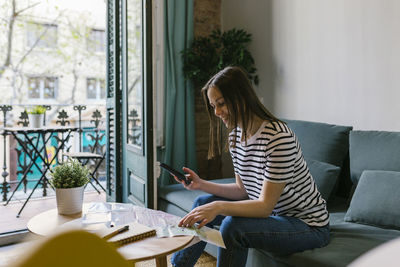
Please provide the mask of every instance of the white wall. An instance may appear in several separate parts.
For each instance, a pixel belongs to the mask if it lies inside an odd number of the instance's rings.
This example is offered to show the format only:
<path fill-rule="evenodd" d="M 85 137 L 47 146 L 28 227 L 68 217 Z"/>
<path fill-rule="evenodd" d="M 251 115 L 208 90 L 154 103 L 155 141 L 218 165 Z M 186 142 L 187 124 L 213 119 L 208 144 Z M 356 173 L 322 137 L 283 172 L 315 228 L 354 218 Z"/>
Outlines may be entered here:
<path fill-rule="evenodd" d="M 400 131 L 400 1 L 396 0 L 228 0 L 222 0 L 222 25 L 224 31 L 233 28 L 242 28 L 253 34 L 253 40 L 250 49 L 255 59 L 260 79 L 257 91 L 266 106 L 279 117 L 316 121 L 353 126 L 357 129 Z"/>

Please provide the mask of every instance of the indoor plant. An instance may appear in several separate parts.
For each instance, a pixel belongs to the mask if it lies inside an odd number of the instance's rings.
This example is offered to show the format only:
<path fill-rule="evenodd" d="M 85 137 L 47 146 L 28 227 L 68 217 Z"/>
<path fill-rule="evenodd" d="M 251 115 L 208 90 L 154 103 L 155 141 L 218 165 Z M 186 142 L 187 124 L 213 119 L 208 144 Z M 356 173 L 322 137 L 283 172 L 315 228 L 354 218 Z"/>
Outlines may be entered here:
<path fill-rule="evenodd" d="M 29 121 L 30 126 L 34 128 L 38 128 L 42 127 L 44 118 L 44 113 L 46 112 L 46 108 L 42 106 L 38 105 L 39 106 L 34 106 L 31 110 L 27 111 L 28 115 Z"/>
<path fill-rule="evenodd" d="M 82 165 L 78 160 L 70 160 L 53 168 L 51 175 L 50 183 L 52 184 L 56 191 L 56 197 L 58 212 L 60 214 L 73 214 L 78 213 L 82 211 L 83 196 L 84 190 L 85 185 L 89 182 L 89 171 L 87 167 Z"/>
<path fill-rule="evenodd" d="M 196 122 L 196 131 L 201 132 L 209 132 L 208 120 L 199 119 L 206 115 L 205 111 L 206 109 L 200 92 L 202 88 L 210 78 L 221 70 L 228 66 L 239 66 L 246 71 L 250 80 L 257 86 L 259 81 L 256 71 L 255 62 L 248 48 L 251 41 L 251 34 L 241 29 L 232 29 L 227 31 L 214 30 L 210 35 L 195 38 L 192 42 L 189 47 L 181 51 L 183 66 L 183 72 L 185 79 L 191 81 L 195 89 L 195 110 Z M 198 171 L 205 176 L 222 176 L 222 155 L 218 155 L 212 159 L 208 159 L 206 164 L 201 164 Z M 203 141 L 196 141 L 198 157 L 202 155 L 200 151 L 206 151 L 208 148 Z M 223 135 L 227 134 L 226 130 L 222 127 Z M 197 140 L 203 140 L 199 135 Z"/>
<path fill-rule="evenodd" d="M 198 88 L 206 83 L 209 78 L 227 66 L 239 66 L 246 70 L 250 78 L 257 86 L 258 82 L 258 77 L 256 74 L 255 62 L 250 52 L 247 48 L 251 40 L 251 34 L 241 29 L 233 29 L 223 32 L 215 30 L 208 36 L 195 38 L 190 47 L 182 51 L 184 65 L 183 66 L 183 70 L 185 78 L 191 80 L 196 88 Z"/>

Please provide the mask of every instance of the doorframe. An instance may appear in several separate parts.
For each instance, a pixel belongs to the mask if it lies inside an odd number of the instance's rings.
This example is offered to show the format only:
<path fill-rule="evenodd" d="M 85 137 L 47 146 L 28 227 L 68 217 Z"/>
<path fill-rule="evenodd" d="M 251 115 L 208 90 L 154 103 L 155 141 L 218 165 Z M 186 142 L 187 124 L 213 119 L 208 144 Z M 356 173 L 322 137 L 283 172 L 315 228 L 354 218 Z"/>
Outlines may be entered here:
<path fill-rule="evenodd" d="M 122 202 L 122 135 L 122 126 L 121 122 L 122 114 L 121 102 L 122 98 L 121 75 L 122 71 L 121 66 L 121 44 L 120 40 L 121 34 L 121 0 L 107 0 L 107 7 L 106 14 L 107 18 L 106 25 L 107 44 L 106 55 L 106 79 L 107 89 L 106 112 L 106 135 L 107 139 L 106 164 L 107 192 L 107 201 L 116 202 Z"/>
<path fill-rule="evenodd" d="M 147 101 L 145 102 L 146 116 L 148 116 L 147 120 L 149 128 L 147 128 L 147 144 L 146 149 L 148 153 L 152 154 L 147 157 L 147 168 L 148 178 L 147 180 L 148 184 L 147 188 L 148 192 L 148 207 L 151 208 L 156 209 L 156 199 L 157 193 L 155 189 L 156 184 L 155 181 L 155 174 L 154 170 L 155 162 L 155 158 L 156 154 L 154 153 L 155 149 L 154 112 L 153 103 L 154 103 L 153 82 L 153 20 L 152 16 L 153 12 L 152 0 L 145 0 L 145 20 L 145 32 L 147 37 L 145 38 L 146 58 L 144 62 L 144 66 L 145 72 L 144 72 L 146 83 L 146 94 Z"/>
<path fill-rule="evenodd" d="M 153 88 L 153 64 L 152 27 L 152 0 L 142 0 L 143 10 L 142 17 L 143 32 L 144 36 L 142 46 L 143 52 L 142 67 L 144 91 L 142 97 L 143 112 L 142 117 L 142 125 L 144 134 L 143 139 L 143 151 L 138 151 L 138 149 L 127 144 L 127 118 L 128 114 L 127 107 L 127 70 L 127 20 L 127 0 L 122 0 L 122 26 L 121 24 L 122 32 L 122 65 L 122 123 L 123 127 L 122 138 L 122 182 L 123 186 L 122 195 L 122 201 L 126 202 L 130 198 L 128 197 L 129 183 L 129 175 L 126 164 L 127 160 L 126 150 L 145 154 L 146 164 L 145 168 L 146 172 L 146 207 L 151 208 L 156 208 L 155 204 L 156 196 L 155 192 L 154 169 L 155 156 L 154 133 L 154 118 L 153 103 L 154 99 Z M 132 202 L 137 202 L 134 198 Z"/>

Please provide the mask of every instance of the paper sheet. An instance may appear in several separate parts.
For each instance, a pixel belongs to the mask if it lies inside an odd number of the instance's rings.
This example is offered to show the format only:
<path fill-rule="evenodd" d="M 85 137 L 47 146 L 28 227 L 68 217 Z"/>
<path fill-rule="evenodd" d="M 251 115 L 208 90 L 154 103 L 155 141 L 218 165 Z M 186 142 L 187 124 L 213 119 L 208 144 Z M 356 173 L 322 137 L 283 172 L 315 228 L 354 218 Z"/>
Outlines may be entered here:
<path fill-rule="evenodd" d="M 199 229 L 195 227 L 189 227 L 191 228 L 184 227 L 180 227 L 173 225 L 174 226 L 170 226 L 162 228 L 157 230 L 157 236 L 160 237 L 170 237 L 182 235 L 189 235 L 198 236 L 201 240 L 218 246 L 224 248 L 226 248 L 220 232 L 217 230 L 204 226 L 203 227 Z"/>
<path fill-rule="evenodd" d="M 217 230 L 204 226 L 200 230 L 196 226 L 189 228 L 177 226 L 181 218 L 161 211 L 148 209 L 130 204 L 120 203 L 92 203 L 83 217 L 80 226 L 89 231 L 96 231 L 106 227 L 116 226 L 126 224 L 132 222 L 137 222 L 153 228 L 157 230 L 157 237 L 170 237 L 182 235 L 190 235 L 199 237 L 200 240 L 225 248 L 221 233 Z"/>

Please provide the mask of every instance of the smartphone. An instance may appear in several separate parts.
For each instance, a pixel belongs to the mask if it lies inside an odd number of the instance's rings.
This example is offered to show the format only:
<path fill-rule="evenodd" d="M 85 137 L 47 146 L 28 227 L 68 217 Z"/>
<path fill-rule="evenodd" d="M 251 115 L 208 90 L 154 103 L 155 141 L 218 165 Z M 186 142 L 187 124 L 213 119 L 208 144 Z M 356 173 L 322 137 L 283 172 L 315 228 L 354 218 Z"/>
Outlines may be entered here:
<path fill-rule="evenodd" d="M 160 163 L 160 167 L 164 168 L 166 170 L 171 174 L 177 177 L 180 181 L 184 181 L 186 185 L 188 185 L 192 182 L 190 180 L 186 178 L 186 176 L 182 173 L 176 170 L 164 163 Z"/>

